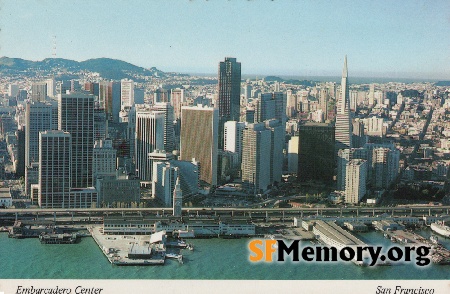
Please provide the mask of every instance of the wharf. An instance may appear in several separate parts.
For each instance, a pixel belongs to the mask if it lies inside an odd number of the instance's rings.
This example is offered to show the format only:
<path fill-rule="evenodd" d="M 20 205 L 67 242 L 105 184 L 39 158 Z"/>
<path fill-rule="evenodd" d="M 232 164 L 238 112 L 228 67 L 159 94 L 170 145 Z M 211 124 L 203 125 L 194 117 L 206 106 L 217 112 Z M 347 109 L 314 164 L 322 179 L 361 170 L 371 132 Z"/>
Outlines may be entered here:
<path fill-rule="evenodd" d="M 304 230 L 305 229 L 299 228 L 288 228 L 282 230 L 281 233 L 284 239 L 289 240 L 298 240 L 302 241 L 311 240 L 315 240 L 315 236 L 313 232 Z"/>
<path fill-rule="evenodd" d="M 395 230 L 397 231 L 391 231 L 385 232 L 385 237 L 390 238 L 392 242 L 398 242 L 402 244 L 422 246 L 430 247 L 431 249 L 430 257 L 433 263 L 444 265 L 445 264 L 450 264 L 450 250 L 446 249 L 445 247 L 438 243 L 437 244 L 419 235 L 412 231 Z"/>
<path fill-rule="evenodd" d="M 94 240 L 105 255 L 111 264 L 123 266 L 128 265 L 136 266 L 149 265 L 163 265 L 165 261 L 165 256 L 166 252 L 164 246 L 161 244 L 149 244 L 150 238 L 148 235 L 105 235 L 102 231 L 102 226 L 93 226 L 88 228 L 89 231 Z M 141 259 L 133 258 L 129 258 L 129 254 L 130 248 L 135 247 L 141 246 L 147 248 L 151 248 L 152 253 L 150 258 Z"/>

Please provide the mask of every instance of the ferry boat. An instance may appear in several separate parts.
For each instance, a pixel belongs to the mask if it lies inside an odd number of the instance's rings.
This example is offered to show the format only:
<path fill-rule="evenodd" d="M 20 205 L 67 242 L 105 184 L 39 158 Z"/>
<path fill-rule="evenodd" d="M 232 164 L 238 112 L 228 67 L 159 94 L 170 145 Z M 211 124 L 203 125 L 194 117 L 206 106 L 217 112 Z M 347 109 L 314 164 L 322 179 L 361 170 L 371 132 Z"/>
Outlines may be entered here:
<path fill-rule="evenodd" d="M 73 244 L 78 242 L 80 238 L 80 236 L 76 234 L 48 234 L 44 233 L 39 236 L 40 243 L 45 244 Z"/>
<path fill-rule="evenodd" d="M 433 231 L 445 237 L 449 238 L 450 236 L 450 227 L 444 224 L 446 223 L 442 222 L 435 222 L 437 223 L 432 223 L 430 226 Z"/>

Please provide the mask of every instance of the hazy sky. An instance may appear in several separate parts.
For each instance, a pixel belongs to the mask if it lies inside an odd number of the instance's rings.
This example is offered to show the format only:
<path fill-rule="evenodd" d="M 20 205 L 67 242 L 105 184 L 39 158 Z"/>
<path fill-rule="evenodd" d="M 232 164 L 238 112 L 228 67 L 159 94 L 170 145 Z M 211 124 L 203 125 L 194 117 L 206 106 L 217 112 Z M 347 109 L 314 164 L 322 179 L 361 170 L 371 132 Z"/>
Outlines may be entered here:
<path fill-rule="evenodd" d="M 413 77 L 450 79 L 450 0 L 436 1 L 285 1 L 205 0 L 147 1 L 51 1 L 47 0 L 33 1 L 0 0 L 0 56 L 39 60 L 52 56 L 52 36 L 57 35 L 57 57 L 79 60 L 108 56 L 146 67 L 154 66 L 164 71 L 217 73 L 217 65 L 225 56 L 236 57 L 242 64 L 242 74 L 314 75 L 340 75 L 345 53 L 348 57 L 349 75 L 389 77 Z"/>

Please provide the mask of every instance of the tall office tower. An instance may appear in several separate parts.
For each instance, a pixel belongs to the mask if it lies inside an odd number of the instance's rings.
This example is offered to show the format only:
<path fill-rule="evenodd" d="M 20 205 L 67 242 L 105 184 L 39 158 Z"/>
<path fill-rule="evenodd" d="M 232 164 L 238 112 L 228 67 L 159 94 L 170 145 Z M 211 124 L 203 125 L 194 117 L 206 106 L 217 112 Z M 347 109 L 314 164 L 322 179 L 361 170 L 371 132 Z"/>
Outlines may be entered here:
<path fill-rule="evenodd" d="M 252 97 L 251 93 L 252 89 L 252 87 L 251 83 L 247 82 L 244 86 L 244 96 L 247 102 L 248 100 L 248 99 Z"/>
<path fill-rule="evenodd" d="M 105 109 L 94 108 L 94 142 L 100 140 L 106 139 L 108 136 L 108 121 L 106 116 Z"/>
<path fill-rule="evenodd" d="M 116 164 L 117 150 L 113 148 L 112 140 L 110 139 L 95 141 L 93 149 L 93 182 L 96 183 L 96 179 L 107 176 L 116 176 Z"/>
<path fill-rule="evenodd" d="M 338 151 L 337 166 L 337 190 L 341 191 L 345 191 L 346 177 L 346 170 L 348 162 L 354 159 L 363 159 L 369 162 L 369 159 L 372 155 L 368 149 L 364 148 L 353 148 L 351 149 L 342 149 Z M 367 167 L 370 169 L 370 166 Z"/>
<path fill-rule="evenodd" d="M 52 130 L 54 126 L 52 125 L 53 115 L 52 106 L 47 103 L 35 102 L 30 104 L 26 104 L 25 119 L 25 165 L 30 167 L 32 162 L 39 162 L 39 132 L 47 131 L 48 130 Z"/>
<path fill-rule="evenodd" d="M 148 161 L 148 154 L 157 149 L 161 150 L 164 149 L 164 139 L 165 117 L 164 113 L 160 112 L 153 112 L 149 110 L 137 110 L 136 115 L 135 149 L 135 155 L 136 175 L 143 181 L 149 182 L 152 181 L 152 167 Z"/>
<path fill-rule="evenodd" d="M 347 61 L 347 57 L 345 57 L 341 86 L 341 95 L 337 103 L 337 110 L 335 128 L 335 150 L 336 155 L 339 149 L 346 149 L 352 147 L 352 126 L 349 96 L 348 78 Z"/>
<path fill-rule="evenodd" d="M 297 96 L 293 91 L 292 89 L 288 89 L 286 95 L 286 114 L 288 118 L 294 117 L 297 113 L 297 107 L 298 103 L 297 100 Z"/>
<path fill-rule="evenodd" d="M 129 107 L 135 106 L 134 105 L 134 83 L 132 80 L 122 79 L 121 82 L 121 109 L 123 109 L 128 106 Z"/>
<path fill-rule="evenodd" d="M 398 175 L 399 171 L 399 167 L 400 153 L 395 147 L 393 149 L 381 147 L 377 147 L 373 149 L 372 162 L 372 166 L 373 172 L 372 177 L 372 182 L 373 186 L 377 189 L 385 189 L 389 188 L 390 184 L 395 180 Z"/>
<path fill-rule="evenodd" d="M 328 109 L 329 93 L 329 89 L 325 87 L 322 87 L 319 93 L 319 106 L 322 110 L 324 114 L 324 119 L 327 120 L 328 118 Z"/>
<path fill-rule="evenodd" d="M 239 164 L 242 160 L 242 155 L 243 135 L 243 131 L 245 127 L 246 123 L 242 122 L 231 121 L 227 121 L 224 126 L 224 150 L 227 151 L 234 152 L 238 154 L 238 158 Z"/>
<path fill-rule="evenodd" d="M 303 182 L 312 180 L 313 181 L 331 182 L 333 180 L 335 164 L 335 153 L 334 149 L 335 135 L 335 129 L 332 125 L 324 123 L 308 123 L 299 126 L 299 150 L 298 155 L 299 159 L 298 166 L 298 179 Z"/>
<path fill-rule="evenodd" d="M 184 94 L 184 89 L 177 88 L 171 90 L 171 98 L 170 102 L 174 109 L 174 119 L 179 119 L 181 116 L 181 107 L 185 101 Z"/>
<path fill-rule="evenodd" d="M 200 180 L 211 186 L 217 185 L 218 144 L 219 112 L 218 108 L 203 107 L 199 106 L 195 107 L 182 106 L 181 122 L 180 145 L 180 159 L 187 161 L 195 161 L 199 162 L 200 170 Z"/>
<path fill-rule="evenodd" d="M 281 182 L 283 168 L 283 164 L 284 156 L 283 151 L 285 143 L 285 128 L 280 121 L 274 119 L 265 121 L 265 128 L 271 131 L 271 136 L 270 159 L 270 183 L 272 184 Z"/>
<path fill-rule="evenodd" d="M 152 196 L 155 198 L 160 199 L 164 206 L 169 207 L 173 206 L 172 200 L 173 192 L 175 188 L 176 179 L 180 176 L 179 168 L 173 166 L 168 162 L 153 162 L 152 187 Z"/>
<path fill-rule="evenodd" d="M 38 177 L 39 187 L 38 198 L 39 206 L 43 208 L 69 208 L 71 202 L 69 199 L 71 187 L 71 167 L 72 147 L 71 136 L 68 132 L 58 131 L 47 131 L 39 133 L 39 173 Z"/>
<path fill-rule="evenodd" d="M 164 147 L 165 151 L 169 152 L 173 151 L 175 146 L 174 125 L 174 110 L 170 103 L 168 102 L 156 102 L 152 107 L 152 111 L 163 112 L 165 116 L 164 144 Z"/>
<path fill-rule="evenodd" d="M 9 84 L 8 87 L 8 96 L 11 97 L 16 97 L 19 93 L 19 86 L 16 84 Z"/>
<path fill-rule="evenodd" d="M 46 80 L 47 90 L 47 96 L 51 97 L 55 97 L 56 95 L 56 82 L 54 78 L 51 78 Z"/>
<path fill-rule="evenodd" d="M 240 105 L 240 95 L 241 73 L 241 63 L 236 62 L 236 58 L 232 58 L 226 57 L 224 61 L 219 63 L 218 78 L 218 91 L 219 95 L 218 99 L 219 109 L 219 117 L 226 119 L 223 121 L 230 121 L 228 120 L 239 121 Z"/>
<path fill-rule="evenodd" d="M 110 116 L 112 116 L 112 104 L 111 106 L 112 100 L 112 90 L 111 83 L 106 81 L 102 81 L 99 83 L 98 104 L 98 108 L 105 109 L 105 112 Z M 92 92 L 89 93 L 93 94 Z"/>
<path fill-rule="evenodd" d="M 357 110 L 358 100 L 358 91 L 356 90 L 352 90 L 349 92 L 350 96 L 350 110 L 355 111 Z"/>
<path fill-rule="evenodd" d="M 38 83 L 32 83 L 31 90 L 32 94 L 31 95 L 31 100 L 34 101 L 39 102 L 43 102 L 46 100 L 47 94 L 47 83 L 45 82 L 40 82 Z"/>
<path fill-rule="evenodd" d="M 16 177 L 24 177 L 25 175 L 25 130 L 26 126 L 20 126 L 17 131 L 16 133 L 17 137 L 17 162 L 15 171 Z"/>
<path fill-rule="evenodd" d="M 299 137 L 297 136 L 292 136 L 288 143 L 288 173 L 293 174 L 297 174 L 298 172 L 298 162 L 299 142 Z"/>
<path fill-rule="evenodd" d="M 250 194 L 256 194 L 266 190 L 271 183 L 270 181 L 271 171 L 270 161 L 271 147 L 271 131 L 265 128 L 264 123 L 259 123 L 257 124 L 248 124 L 243 132 L 243 146 L 241 170 L 242 174 L 242 181 L 245 187 Z"/>
<path fill-rule="evenodd" d="M 286 123 L 286 94 L 279 92 L 274 92 L 270 93 L 259 94 L 258 99 L 255 100 L 255 122 L 262 122 L 266 120 L 275 119 L 279 120 L 284 127 Z"/>
<path fill-rule="evenodd" d="M 226 57 L 224 61 L 219 63 L 218 72 L 218 103 L 217 103 L 219 110 L 219 148 L 223 150 L 223 139 L 224 123 L 227 121 L 239 121 L 240 115 L 240 98 L 241 76 L 241 63 L 237 62 L 235 58 Z"/>
<path fill-rule="evenodd" d="M 94 95 L 90 94 L 86 94 L 78 92 L 67 94 L 58 94 L 58 129 L 70 133 L 72 140 L 72 160 L 71 167 L 72 171 L 71 176 L 72 184 L 72 188 L 84 188 L 93 186 L 92 175 L 92 158 L 94 142 Z"/>
<path fill-rule="evenodd" d="M 162 88 L 159 88 L 155 90 L 154 95 L 153 103 L 164 102 L 170 102 L 170 98 L 169 94 L 170 92 Z"/>
<path fill-rule="evenodd" d="M 357 204 L 365 196 L 366 192 L 366 181 L 368 165 L 366 160 L 360 159 L 352 159 L 347 163 L 346 170 L 345 198 L 345 203 L 350 203 Z"/>
<path fill-rule="evenodd" d="M 180 184 L 180 179 L 181 178 L 177 177 L 175 187 L 173 191 L 173 216 L 179 217 L 182 216 L 182 215 L 183 196 Z"/>
<path fill-rule="evenodd" d="M 368 101 L 369 107 L 371 107 L 375 106 L 376 102 L 375 104 L 375 85 L 373 84 L 371 84 L 369 90 L 368 99 L 370 100 Z"/>
<path fill-rule="evenodd" d="M 352 143 L 354 148 L 359 148 L 364 146 L 367 142 L 368 138 L 365 134 L 364 129 L 364 123 L 358 118 L 353 121 L 352 126 L 353 124 L 353 134 Z"/>

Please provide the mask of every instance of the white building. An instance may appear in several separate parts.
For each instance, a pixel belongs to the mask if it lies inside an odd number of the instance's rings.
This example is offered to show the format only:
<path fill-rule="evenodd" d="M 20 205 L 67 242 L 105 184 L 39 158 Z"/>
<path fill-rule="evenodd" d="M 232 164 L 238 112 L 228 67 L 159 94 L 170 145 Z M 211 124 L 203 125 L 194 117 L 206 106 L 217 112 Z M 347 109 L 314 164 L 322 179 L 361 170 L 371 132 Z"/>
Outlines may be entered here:
<path fill-rule="evenodd" d="M 152 167 L 148 161 L 148 154 L 157 149 L 164 150 L 164 140 L 165 118 L 165 114 L 161 112 L 155 112 L 147 110 L 138 110 L 136 113 L 135 151 L 136 175 L 141 179 L 139 180 L 150 182 L 152 179 Z"/>
<path fill-rule="evenodd" d="M 232 121 L 227 121 L 224 125 L 224 150 L 227 151 L 233 152 L 238 154 L 239 162 L 240 163 L 242 159 L 243 132 L 246 123 L 242 122 Z"/>
<path fill-rule="evenodd" d="M 293 174 L 297 174 L 298 170 L 298 163 L 299 143 L 299 138 L 298 136 L 294 136 L 289 140 L 288 147 L 288 173 Z"/>
<path fill-rule="evenodd" d="M 368 168 L 366 160 L 358 159 L 353 159 L 348 162 L 346 170 L 346 174 L 345 197 L 345 203 L 353 203 L 357 204 L 366 194 L 366 186 L 367 168 Z"/>
<path fill-rule="evenodd" d="M 16 97 L 18 95 L 19 91 L 19 86 L 16 84 L 9 84 L 8 87 L 8 96 L 11 97 Z"/>
<path fill-rule="evenodd" d="M 178 168 L 173 166 L 168 162 L 153 162 L 153 169 L 152 192 L 152 196 L 161 200 L 166 207 L 172 207 L 172 198 L 177 178 L 181 175 Z"/>
<path fill-rule="evenodd" d="M 128 106 L 129 107 L 135 106 L 134 105 L 134 81 L 126 79 L 122 79 L 124 80 L 121 80 L 121 109 L 123 109 Z"/>
<path fill-rule="evenodd" d="M 263 122 L 256 124 L 250 124 L 243 130 L 243 149 L 241 169 L 242 173 L 242 180 L 249 192 L 255 194 L 261 191 L 265 191 L 270 183 L 271 166 L 270 165 L 271 143 L 271 131 L 266 129 Z"/>
<path fill-rule="evenodd" d="M 7 208 L 12 206 L 12 199 L 11 192 L 10 188 L 0 188 L 0 208 L 5 207 Z"/>
<path fill-rule="evenodd" d="M 107 139 L 105 140 L 95 141 L 94 145 L 93 156 L 93 171 L 94 183 L 96 183 L 96 179 L 100 177 L 109 176 L 115 176 L 116 172 L 116 160 L 117 150 L 113 148 L 112 141 L 113 140 Z"/>

